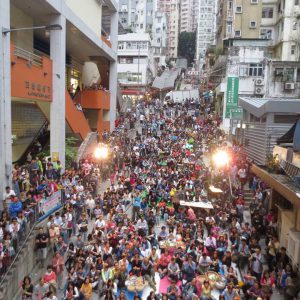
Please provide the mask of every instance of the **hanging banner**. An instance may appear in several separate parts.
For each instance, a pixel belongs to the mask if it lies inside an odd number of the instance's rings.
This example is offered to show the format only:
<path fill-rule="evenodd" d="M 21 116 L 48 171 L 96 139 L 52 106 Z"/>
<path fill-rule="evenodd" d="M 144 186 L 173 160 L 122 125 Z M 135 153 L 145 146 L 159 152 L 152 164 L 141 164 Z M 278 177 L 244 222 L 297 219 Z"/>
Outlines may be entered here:
<path fill-rule="evenodd" d="M 228 77 L 227 82 L 226 104 L 225 117 L 226 118 L 230 118 L 231 116 L 231 110 L 234 109 L 238 108 L 238 102 L 239 82 L 239 78 L 237 77 Z"/>
<path fill-rule="evenodd" d="M 55 192 L 51 195 L 48 197 L 41 199 L 41 201 L 39 203 L 39 217 L 38 221 L 40 221 L 44 219 L 57 210 L 61 207 L 62 203 L 62 193 L 60 189 L 59 191 Z"/>

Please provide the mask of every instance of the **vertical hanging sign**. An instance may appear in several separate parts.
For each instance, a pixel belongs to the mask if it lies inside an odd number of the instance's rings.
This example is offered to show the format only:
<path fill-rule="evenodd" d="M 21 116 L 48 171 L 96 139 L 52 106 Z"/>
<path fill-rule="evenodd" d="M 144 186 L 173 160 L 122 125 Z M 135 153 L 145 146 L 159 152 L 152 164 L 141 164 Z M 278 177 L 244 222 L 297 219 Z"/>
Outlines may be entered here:
<path fill-rule="evenodd" d="M 239 82 L 239 78 L 237 77 L 228 77 L 227 82 L 226 104 L 225 117 L 226 118 L 230 118 L 231 116 L 231 110 L 233 109 L 237 109 L 238 107 L 238 100 Z"/>

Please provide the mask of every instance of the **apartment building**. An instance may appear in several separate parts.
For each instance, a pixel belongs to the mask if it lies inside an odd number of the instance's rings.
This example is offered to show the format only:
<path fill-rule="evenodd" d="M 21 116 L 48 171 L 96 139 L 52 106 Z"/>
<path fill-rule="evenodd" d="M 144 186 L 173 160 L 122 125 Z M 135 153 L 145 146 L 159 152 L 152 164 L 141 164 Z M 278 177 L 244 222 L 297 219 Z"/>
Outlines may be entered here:
<path fill-rule="evenodd" d="M 256 39 L 260 37 L 261 16 L 262 12 L 262 0 L 220 0 L 218 5 L 217 14 L 216 37 L 216 43 L 218 48 L 223 48 L 224 41 L 229 38 L 251 38 Z"/>
<path fill-rule="evenodd" d="M 217 4 L 217 0 L 199 0 L 198 13 L 197 37 L 196 50 L 196 59 L 198 63 L 199 68 L 201 69 L 204 62 L 205 56 L 207 50 L 211 45 L 215 44 L 216 13 Z"/>
<path fill-rule="evenodd" d="M 3 192 L 3 187 L 11 184 L 11 176 L 12 162 L 17 162 L 25 155 L 29 146 L 47 123 L 50 128 L 50 152 L 53 160 L 60 160 L 65 166 L 65 141 L 66 135 L 74 135 L 80 140 L 84 140 L 93 127 L 83 110 L 92 110 L 95 117 L 95 126 L 98 131 L 113 129 L 116 112 L 117 66 L 117 50 L 118 12 L 117 3 L 113 0 L 102 2 L 91 0 L 86 0 L 84 7 L 74 0 L 27 0 L 5 0 L 0 2 L 0 24 L 3 29 L 0 46 L 0 66 L 2 75 L 0 81 L 0 108 L 1 112 L 0 123 L 0 191 Z M 80 103 L 82 110 L 77 109 L 73 102 Z M 70 95 L 74 95 L 74 90 L 78 91 L 76 98 L 72 99 Z M 108 26 L 104 34 L 103 25 L 104 21 Z M 90 85 L 103 88 L 90 89 Z M 83 81 L 87 86 L 83 87 Z M 30 29 L 21 30 L 26 27 Z"/>
<path fill-rule="evenodd" d="M 153 54 L 154 59 L 155 67 L 158 67 L 162 65 L 165 65 L 166 56 L 167 44 L 167 21 L 166 14 L 158 11 L 155 13 L 154 20 L 152 30 L 152 39 L 151 43 Z"/>
<path fill-rule="evenodd" d="M 199 9 L 199 0 L 181 0 L 180 7 L 180 32 L 192 32 L 196 31 L 197 27 L 197 19 L 198 15 L 197 13 Z"/>
<path fill-rule="evenodd" d="M 118 36 L 118 80 L 120 84 L 123 98 L 131 98 L 133 102 L 143 96 L 147 86 L 152 81 L 154 70 L 153 57 L 151 45 L 151 40 L 149 34 L 143 33 L 130 33 Z"/>
<path fill-rule="evenodd" d="M 128 29 L 134 30 L 135 26 L 136 16 L 136 1 L 130 0 L 119 0 L 119 20 L 121 24 L 125 30 L 130 30 Z"/>
<path fill-rule="evenodd" d="M 168 20 L 168 53 L 170 58 L 177 58 L 178 50 L 178 42 L 180 27 L 180 0 L 171 0 L 171 8 Z"/>
<path fill-rule="evenodd" d="M 287 1 L 281 0 L 263 0 L 262 5 L 262 17 L 260 33 L 261 38 L 268 39 L 273 51 L 272 59 L 284 61 L 299 61 L 300 57 L 300 2 L 296 0 Z"/>

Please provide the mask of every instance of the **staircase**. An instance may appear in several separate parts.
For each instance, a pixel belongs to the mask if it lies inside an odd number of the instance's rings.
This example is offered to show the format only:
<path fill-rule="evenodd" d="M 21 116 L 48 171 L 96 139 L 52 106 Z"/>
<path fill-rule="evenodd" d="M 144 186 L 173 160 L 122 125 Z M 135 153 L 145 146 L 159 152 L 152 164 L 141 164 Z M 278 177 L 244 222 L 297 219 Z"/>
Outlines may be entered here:
<path fill-rule="evenodd" d="M 66 91 L 66 120 L 68 124 L 72 130 L 75 134 L 79 134 L 83 141 L 87 136 L 91 131 L 92 131 L 84 114 L 83 111 L 78 109 L 72 99 L 68 91 Z"/>
<path fill-rule="evenodd" d="M 245 186 L 244 193 L 244 198 L 245 202 L 244 209 L 244 221 L 249 223 L 251 225 L 250 205 L 254 199 L 253 195 L 253 191 L 248 188 L 248 186 Z"/>

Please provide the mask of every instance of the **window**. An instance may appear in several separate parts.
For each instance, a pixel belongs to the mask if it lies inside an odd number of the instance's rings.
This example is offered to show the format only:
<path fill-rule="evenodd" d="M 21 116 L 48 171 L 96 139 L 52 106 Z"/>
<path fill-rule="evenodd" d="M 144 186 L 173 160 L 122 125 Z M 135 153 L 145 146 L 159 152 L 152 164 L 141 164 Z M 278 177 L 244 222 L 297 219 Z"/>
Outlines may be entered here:
<path fill-rule="evenodd" d="M 294 23 L 293 21 L 293 30 L 297 30 L 297 25 L 299 24 L 295 21 Z"/>
<path fill-rule="evenodd" d="M 296 46 L 294 45 L 292 45 L 291 48 L 291 55 L 295 55 L 296 50 Z"/>
<path fill-rule="evenodd" d="M 261 29 L 260 34 L 260 38 L 263 39 L 272 39 L 272 29 Z"/>
<path fill-rule="evenodd" d="M 250 76 L 253 77 L 259 77 L 263 76 L 263 65 L 261 64 L 243 64 L 245 65 L 240 65 L 239 71 L 239 75 L 242 77 Z"/>
<path fill-rule="evenodd" d="M 296 81 L 299 82 L 300 82 L 300 68 L 297 68 L 296 77 Z"/>
<path fill-rule="evenodd" d="M 295 5 L 299 5 L 299 0 L 295 0 Z"/>
<path fill-rule="evenodd" d="M 258 4 L 258 0 L 251 0 L 251 4 Z"/>
<path fill-rule="evenodd" d="M 252 29 L 256 28 L 256 21 L 250 21 L 249 28 L 253 28 Z"/>
<path fill-rule="evenodd" d="M 122 5 L 121 8 L 122 13 L 123 12 L 127 12 L 127 5 Z"/>
<path fill-rule="evenodd" d="M 258 76 L 262 76 L 263 74 L 263 65 L 261 64 L 249 64 L 249 76 L 254 76 L 254 77 Z"/>
<path fill-rule="evenodd" d="M 294 77 L 295 69 L 293 68 L 287 68 L 285 73 L 286 75 L 286 80 L 289 81 L 294 81 Z"/>
<path fill-rule="evenodd" d="M 232 24 L 230 23 L 228 24 L 227 25 L 227 33 L 231 33 L 232 31 Z"/>
<path fill-rule="evenodd" d="M 273 18 L 273 8 L 271 7 L 266 7 L 262 8 L 262 18 Z"/>
<path fill-rule="evenodd" d="M 236 13 L 242 13 L 242 6 L 236 6 Z"/>
<path fill-rule="evenodd" d="M 124 48 L 124 42 L 119 42 L 118 44 L 118 48 L 119 50 L 123 50 Z"/>
<path fill-rule="evenodd" d="M 241 32 L 242 31 L 239 30 L 235 31 L 235 37 L 241 37 Z"/>
<path fill-rule="evenodd" d="M 121 23 L 123 24 L 127 23 L 127 19 L 125 18 L 121 18 Z"/>

